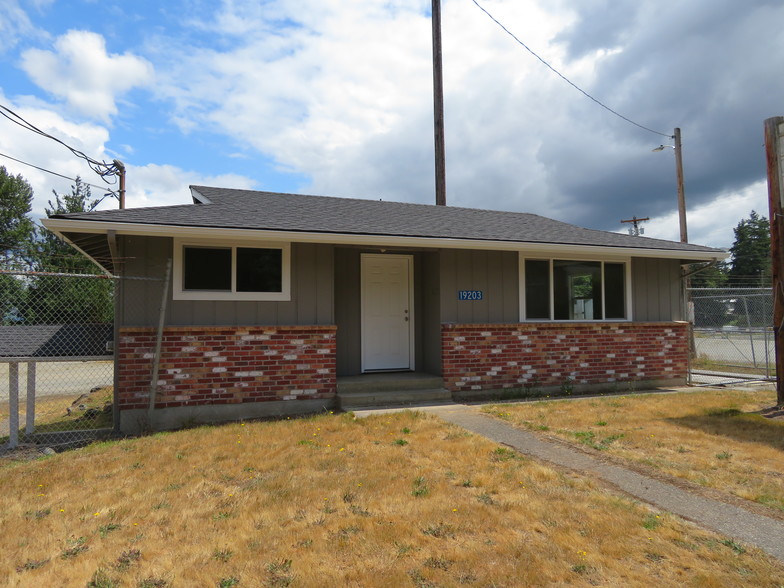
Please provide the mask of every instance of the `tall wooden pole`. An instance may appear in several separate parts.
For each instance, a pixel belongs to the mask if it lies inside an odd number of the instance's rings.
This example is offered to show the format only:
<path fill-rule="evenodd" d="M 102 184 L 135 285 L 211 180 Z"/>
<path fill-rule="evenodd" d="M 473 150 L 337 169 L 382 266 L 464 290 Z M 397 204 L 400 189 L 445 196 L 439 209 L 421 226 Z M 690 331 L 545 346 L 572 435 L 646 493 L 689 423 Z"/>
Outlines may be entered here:
<path fill-rule="evenodd" d="M 125 176 L 126 174 L 126 169 L 123 163 L 119 160 L 116 159 L 113 161 L 116 172 L 119 177 L 119 209 L 125 209 L 126 192 L 126 188 L 125 184 L 126 180 Z"/>
<path fill-rule="evenodd" d="M 684 179 L 681 144 L 681 132 L 680 128 L 675 128 L 673 137 L 674 141 L 674 146 L 676 165 L 676 173 L 678 200 L 678 204 L 680 228 L 680 240 L 684 243 L 688 242 L 686 215 L 685 195 L 684 188 Z"/>
<path fill-rule="evenodd" d="M 765 120 L 764 127 L 767 169 L 771 239 L 773 302 L 773 316 L 777 385 L 777 406 L 784 406 L 784 332 L 782 328 L 784 321 L 784 245 L 784 218 L 782 210 L 784 206 L 784 184 L 782 160 L 784 153 L 784 117 L 774 117 Z"/>
<path fill-rule="evenodd" d="M 433 63 L 434 117 L 435 149 L 435 171 L 436 205 L 446 206 L 446 180 L 444 124 L 443 89 L 442 60 L 441 35 L 441 17 L 440 0 L 432 0 L 432 29 Z"/>

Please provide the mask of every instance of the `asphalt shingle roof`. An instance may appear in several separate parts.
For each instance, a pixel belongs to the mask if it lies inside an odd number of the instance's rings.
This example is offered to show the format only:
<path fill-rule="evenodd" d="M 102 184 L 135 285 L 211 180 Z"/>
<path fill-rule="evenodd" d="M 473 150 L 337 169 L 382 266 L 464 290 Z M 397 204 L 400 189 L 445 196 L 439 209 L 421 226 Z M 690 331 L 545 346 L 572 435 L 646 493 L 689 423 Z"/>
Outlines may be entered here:
<path fill-rule="evenodd" d="M 695 245 L 583 228 L 533 214 L 372 200 L 276 193 L 200 186 L 191 186 L 194 191 L 208 199 L 209 203 L 117 210 L 110 210 L 58 215 L 54 218 L 94 221 L 194 227 L 411 237 L 437 238 L 616 247 L 691 252 L 723 252 L 717 249 Z"/>

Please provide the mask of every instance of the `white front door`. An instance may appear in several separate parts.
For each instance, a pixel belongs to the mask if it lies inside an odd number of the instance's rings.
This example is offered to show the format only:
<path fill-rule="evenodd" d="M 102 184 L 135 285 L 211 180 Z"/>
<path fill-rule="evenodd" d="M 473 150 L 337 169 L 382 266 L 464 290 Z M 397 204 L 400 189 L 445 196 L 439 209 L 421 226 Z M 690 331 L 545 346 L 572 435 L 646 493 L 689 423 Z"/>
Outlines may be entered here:
<path fill-rule="evenodd" d="M 361 254 L 361 284 L 362 306 L 361 310 L 362 332 L 362 371 L 385 370 L 405 370 L 414 368 L 413 359 L 413 257 L 407 255 Z"/>

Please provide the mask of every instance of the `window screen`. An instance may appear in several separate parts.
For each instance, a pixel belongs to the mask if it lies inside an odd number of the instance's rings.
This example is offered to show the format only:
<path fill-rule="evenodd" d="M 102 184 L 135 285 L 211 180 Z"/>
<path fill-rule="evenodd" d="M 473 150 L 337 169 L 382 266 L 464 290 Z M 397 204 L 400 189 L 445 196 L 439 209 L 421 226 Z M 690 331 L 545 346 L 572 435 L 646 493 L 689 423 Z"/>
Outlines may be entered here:
<path fill-rule="evenodd" d="M 550 319 L 550 282 L 549 278 L 550 264 L 548 260 L 525 260 L 525 313 L 526 319 Z"/>
<path fill-rule="evenodd" d="M 624 264 L 618 263 L 604 263 L 606 319 L 621 319 L 626 318 L 625 307 L 626 309 Z"/>
<path fill-rule="evenodd" d="M 231 248 L 217 248 L 185 247 L 183 253 L 183 290 L 192 290 L 231 291 L 232 253 Z"/>
<path fill-rule="evenodd" d="M 237 292 L 280 292 L 282 288 L 282 251 L 278 249 L 246 248 L 237 248 Z"/>

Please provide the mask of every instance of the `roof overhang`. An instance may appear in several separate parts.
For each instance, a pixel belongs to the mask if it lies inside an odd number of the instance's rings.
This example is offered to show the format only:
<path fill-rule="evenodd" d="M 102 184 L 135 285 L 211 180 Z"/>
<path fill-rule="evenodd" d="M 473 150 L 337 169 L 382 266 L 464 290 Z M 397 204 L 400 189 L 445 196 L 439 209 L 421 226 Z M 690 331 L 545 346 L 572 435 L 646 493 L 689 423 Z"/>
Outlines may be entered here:
<path fill-rule="evenodd" d="M 257 238 L 266 240 L 380 247 L 436 248 L 516 251 L 541 255 L 545 252 L 555 255 L 594 255 L 602 257 L 640 257 L 677 259 L 684 263 L 692 263 L 726 259 L 730 253 L 715 250 L 711 251 L 586 245 L 542 242 L 506 241 L 367 234 L 224 228 L 94 221 L 48 218 L 41 221 L 44 226 L 69 242 L 95 261 L 96 256 L 79 247 L 75 234 L 108 235 L 105 255 L 111 259 L 110 242 L 112 235 L 152 236 L 209 239 L 229 239 L 245 240 Z"/>

